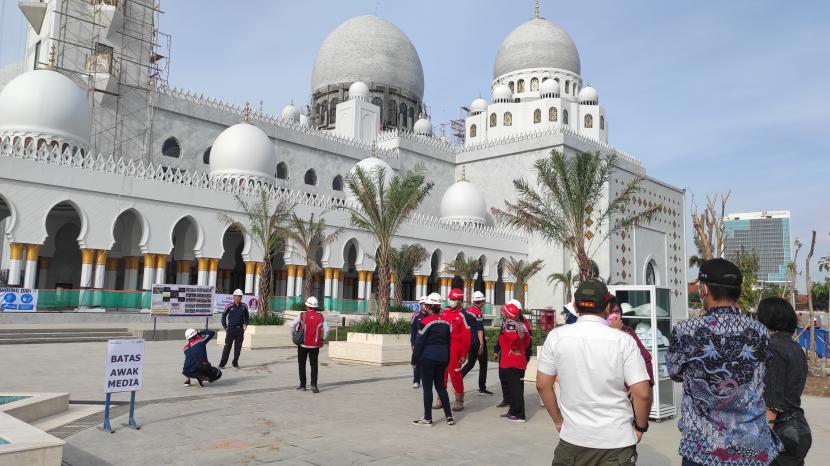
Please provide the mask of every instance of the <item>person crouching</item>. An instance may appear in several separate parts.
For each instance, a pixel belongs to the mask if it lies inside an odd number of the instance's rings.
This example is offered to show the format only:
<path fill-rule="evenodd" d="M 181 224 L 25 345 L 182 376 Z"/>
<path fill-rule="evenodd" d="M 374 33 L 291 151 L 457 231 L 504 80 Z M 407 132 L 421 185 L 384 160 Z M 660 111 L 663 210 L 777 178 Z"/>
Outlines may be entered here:
<path fill-rule="evenodd" d="M 505 319 L 499 338 L 500 355 L 499 362 L 499 373 L 504 377 L 508 390 L 504 395 L 509 404 L 509 411 L 501 416 L 513 422 L 526 423 L 523 389 L 523 378 L 527 363 L 526 351 L 531 343 L 531 328 L 526 321 L 520 322 L 520 308 L 511 302 L 502 308 L 502 313 Z"/>
<path fill-rule="evenodd" d="M 186 330 L 185 335 L 187 343 L 184 347 L 184 353 L 185 357 L 182 374 L 186 377 L 185 386 L 191 386 L 191 378 L 195 378 L 201 387 L 206 379 L 211 384 L 222 377 L 222 370 L 211 366 L 207 354 L 207 343 L 215 336 L 215 332 L 210 330 L 199 332 L 192 328 Z"/>
<path fill-rule="evenodd" d="M 437 293 L 433 293 L 425 300 L 425 309 L 426 315 L 419 323 L 419 329 L 415 342 L 411 362 L 413 368 L 418 367 L 421 372 L 423 392 L 423 399 L 424 417 L 411 422 L 416 425 L 423 426 L 432 426 L 432 404 L 433 398 L 432 389 L 434 385 L 446 417 L 447 425 L 454 425 L 453 418 L 446 386 L 445 375 L 450 358 L 451 324 L 441 317 L 440 297 Z"/>

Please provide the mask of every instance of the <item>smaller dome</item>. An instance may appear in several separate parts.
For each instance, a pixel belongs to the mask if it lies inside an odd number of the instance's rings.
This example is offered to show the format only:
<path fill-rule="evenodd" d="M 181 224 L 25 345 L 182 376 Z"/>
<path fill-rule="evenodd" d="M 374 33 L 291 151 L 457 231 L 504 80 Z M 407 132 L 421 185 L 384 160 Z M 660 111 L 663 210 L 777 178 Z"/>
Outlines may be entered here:
<path fill-rule="evenodd" d="M 281 114 L 282 119 L 295 122 L 300 122 L 300 112 L 298 108 L 292 103 L 284 107 Z"/>
<path fill-rule="evenodd" d="M 391 184 L 391 181 L 394 176 L 394 170 L 387 162 L 375 156 L 370 156 L 360 161 L 350 170 L 349 175 L 353 176 L 359 167 L 364 173 L 372 177 L 378 170 L 383 170 L 384 174 L 384 186 L 387 187 Z M 351 200 L 355 199 L 354 193 L 349 189 L 347 184 L 346 188 L 347 194 L 347 199 Z"/>
<path fill-rule="evenodd" d="M 418 135 L 429 136 L 433 136 L 433 128 L 430 120 L 422 115 L 414 124 L 413 129 L 414 133 Z"/>
<path fill-rule="evenodd" d="M 463 178 L 449 187 L 442 198 L 440 207 L 442 219 L 454 222 L 484 224 L 487 212 L 485 200 L 483 193 L 476 185 L 469 181 Z"/>
<path fill-rule="evenodd" d="M 553 79 L 548 78 L 541 82 L 540 89 L 540 95 L 543 97 L 549 97 L 558 96 L 560 93 L 559 83 Z"/>
<path fill-rule="evenodd" d="M 487 111 L 487 102 L 483 98 L 479 97 L 472 102 L 470 106 L 470 114 L 475 115 Z"/>
<path fill-rule="evenodd" d="M 211 148 L 211 153 L 209 165 L 211 178 L 259 179 L 265 181 L 272 182 L 277 168 L 277 164 L 275 148 L 268 136 L 262 130 L 255 126 L 247 123 L 239 123 L 224 130 L 215 140 Z"/>
<path fill-rule="evenodd" d="M 493 89 L 493 103 L 499 103 L 512 102 L 513 99 L 512 92 L 508 86 L 504 84 L 497 84 Z"/>
<path fill-rule="evenodd" d="M 589 85 L 581 89 L 577 97 L 578 102 L 581 104 L 597 105 L 598 101 L 598 91 Z"/>
<path fill-rule="evenodd" d="M 349 100 L 363 100 L 368 101 L 370 93 L 369 87 L 362 81 L 355 81 L 350 87 L 348 92 L 349 94 Z"/>
<path fill-rule="evenodd" d="M 311 125 L 312 120 L 310 116 L 306 114 L 300 114 L 299 121 L 300 125 L 310 127 Z"/>

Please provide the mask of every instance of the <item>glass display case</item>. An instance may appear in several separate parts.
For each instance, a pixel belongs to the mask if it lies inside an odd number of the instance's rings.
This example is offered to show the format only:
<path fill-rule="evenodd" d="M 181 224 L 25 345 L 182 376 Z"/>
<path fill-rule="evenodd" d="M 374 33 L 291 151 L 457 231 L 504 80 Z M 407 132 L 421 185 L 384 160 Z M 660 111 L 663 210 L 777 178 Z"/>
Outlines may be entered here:
<path fill-rule="evenodd" d="M 676 408 L 673 382 L 668 376 L 666 360 L 673 320 L 671 305 L 670 289 L 650 285 L 621 285 L 609 287 L 609 291 L 614 294 L 621 305 L 623 323 L 635 332 L 643 344 L 651 353 L 655 384 L 653 388 L 653 402 L 650 417 L 657 421 L 672 417 L 676 414 Z"/>

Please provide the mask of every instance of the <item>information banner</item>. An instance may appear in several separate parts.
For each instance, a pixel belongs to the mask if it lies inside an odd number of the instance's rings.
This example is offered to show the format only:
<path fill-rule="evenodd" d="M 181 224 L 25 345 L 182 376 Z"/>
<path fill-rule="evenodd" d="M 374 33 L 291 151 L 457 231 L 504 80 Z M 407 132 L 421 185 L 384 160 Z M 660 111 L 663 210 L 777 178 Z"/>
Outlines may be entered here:
<path fill-rule="evenodd" d="M 214 292 L 214 286 L 160 284 L 152 286 L 151 314 L 155 316 L 163 315 L 174 316 L 209 316 L 213 314 Z"/>
<path fill-rule="evenodd" d="M 6 288 L 0 287 L 0 311 L 13 312 L 22 312 L 35 311 L 37 307 L 38 295 L 38 290 L 25 288 Z"/>
<path fill-rule="evenodd" d="M 137 391 L 141 389 L 143 376 L 144 344 L 144 339 L 125 339 L 121 340 L 108 340 L 107 362 L 104 387 L 106 393 Z"/>
<path fill-rule="evenodd" d="M 214 313 L 223 313 L 227 305 L 233 302 L 233 295 L 229 294 L 224 294 L 214 293 Z M 241 302 L 247 305 L 250 313 L 256 313 L 259 308 L 259 300 L 257 296 L 251 295 L 243 295 Z"/>

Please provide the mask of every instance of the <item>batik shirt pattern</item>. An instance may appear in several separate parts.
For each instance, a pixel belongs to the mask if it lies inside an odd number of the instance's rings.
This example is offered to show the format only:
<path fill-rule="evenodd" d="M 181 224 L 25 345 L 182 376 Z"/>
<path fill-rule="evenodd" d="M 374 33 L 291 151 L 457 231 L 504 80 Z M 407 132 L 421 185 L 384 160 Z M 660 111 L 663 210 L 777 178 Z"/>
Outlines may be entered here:
<path fill-rule="evenodd" d="M 674 381 L 683 382 L 684 395 L 681 404 L 681 416 L 678 425 L 681 432 L 680 455 L 703 465 L 766 466 L 775 458 L 782 447 L 780 442 L 767 425 L 763 392 L 764 387 L 765 363 L 770 354 L 770 344 L 766 327 L 759 322 L 740 314 L 737 308 L 726 307 L 709 309 L 704 316 L 680 323 L 674 327 L 666 360 L 669 374 Z"/>

